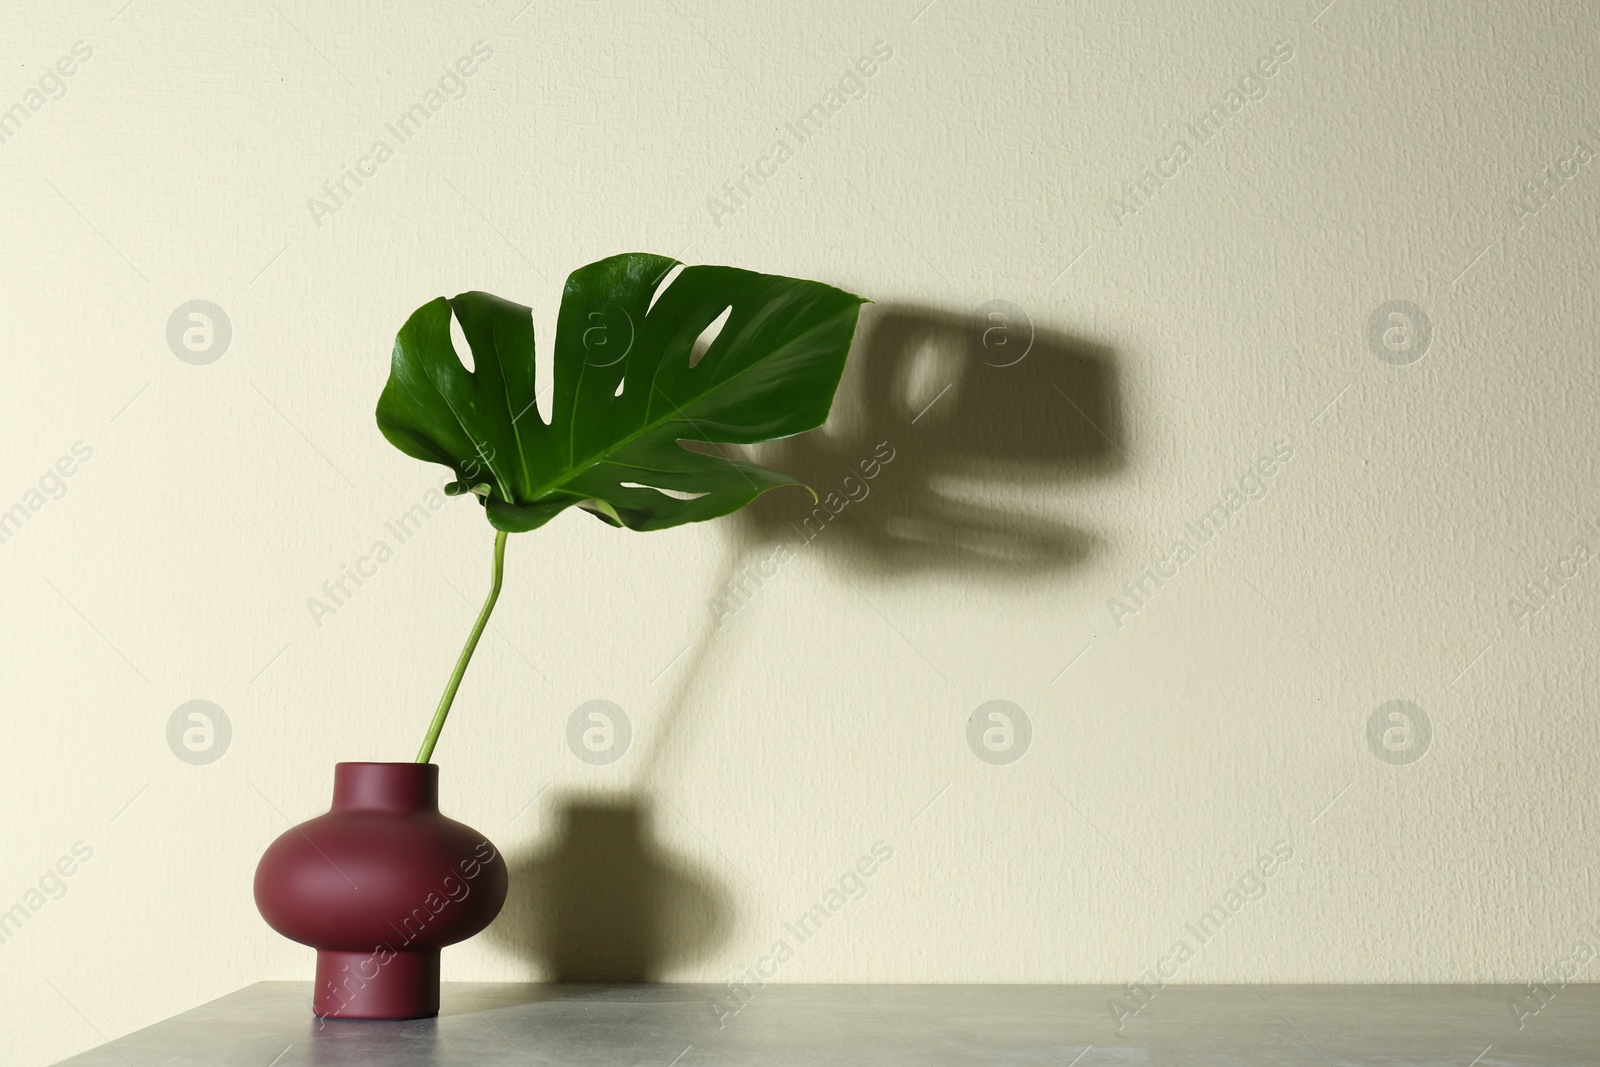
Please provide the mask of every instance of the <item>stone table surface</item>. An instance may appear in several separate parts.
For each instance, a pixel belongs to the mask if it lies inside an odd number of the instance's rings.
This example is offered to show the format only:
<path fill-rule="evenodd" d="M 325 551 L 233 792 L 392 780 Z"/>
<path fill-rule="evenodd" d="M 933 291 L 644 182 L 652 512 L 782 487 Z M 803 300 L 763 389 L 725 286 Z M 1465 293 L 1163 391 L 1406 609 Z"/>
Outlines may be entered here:
<path fill-rule="evenodd" d="M 1600 1065 L 1600 985 L 1528 986 L 1166 986 L 1118 1029 L 1110 1004 L 1114 997 L 1130 1010 L 1140 1004 L 1123 989 L 1091 986 L 766 985 L 741 1002 L 724 986 L 675 984 L 619 986 L 445 983 L 439 1017 L 401 1022 L 317 1021 L 309 1012 L 310 982 L 261 982 L 62 1062 L 77 1067 L 301 1067 L 305 1065 L 542 1065 L 625 1067 L 825 1067 L 832 1064 L 871 1067 L 1105 1067 L 1109 1065 L 1387 1065 L 1473 1067 Z"/>

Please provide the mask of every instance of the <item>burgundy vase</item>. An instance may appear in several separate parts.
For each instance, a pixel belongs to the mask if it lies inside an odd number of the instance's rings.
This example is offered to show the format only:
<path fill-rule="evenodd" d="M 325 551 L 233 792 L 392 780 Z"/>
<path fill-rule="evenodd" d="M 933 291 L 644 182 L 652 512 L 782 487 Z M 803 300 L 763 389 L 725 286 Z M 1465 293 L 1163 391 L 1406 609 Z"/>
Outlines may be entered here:
<path fill-rule="evenodd" d="M 287 830 L 268 847 L 257 868 L 253 892 L 260 913 L 275 931 L 318 950 L 313 1010 L 317 1016 L 356 1019 L 402 1019 L 438 1014 L 440 949 L 482 931 L 502 909 L 507 889 L 507 866 L 485 836 L 438 811 L 438 767 L 434 764 L 345 762 L 336 764 L 331 811 Z"/>

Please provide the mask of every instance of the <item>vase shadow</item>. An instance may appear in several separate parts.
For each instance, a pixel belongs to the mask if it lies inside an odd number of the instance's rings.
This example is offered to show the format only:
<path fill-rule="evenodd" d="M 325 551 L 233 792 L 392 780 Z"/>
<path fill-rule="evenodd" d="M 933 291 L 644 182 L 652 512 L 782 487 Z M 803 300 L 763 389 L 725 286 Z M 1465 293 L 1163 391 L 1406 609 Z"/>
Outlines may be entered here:
<path fill-rule="evenodd" d="M 527 963 L 531 974 L 549 982 L 630 983 L 659 981 L 668 967 L 698 959 L 721 944 L 730 929 L 731 913 L 726 892 L 715 882 L 656 844 L 651 799 L 640 794 L 613 798 L 569 797 L 555 802 L 555 835 L 524 854 L 509 857 L 511 889 L 501 914 L 487 932 L 489 939 Z"/>

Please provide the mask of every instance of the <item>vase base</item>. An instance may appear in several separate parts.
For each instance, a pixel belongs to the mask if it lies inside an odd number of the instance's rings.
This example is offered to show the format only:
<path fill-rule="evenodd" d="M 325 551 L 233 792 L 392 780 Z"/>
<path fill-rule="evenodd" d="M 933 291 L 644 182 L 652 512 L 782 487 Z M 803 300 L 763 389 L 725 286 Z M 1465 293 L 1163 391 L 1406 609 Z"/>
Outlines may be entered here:
<path fill-rule="evenodd" d="M 318 951 L 313 1012 L 319 1017 L 337 1019 L 391 1020 L 431 1017 L 439 1013 L 440 952 L 436 949 L 399 952 L 380 949 L 371 952 Z"/>

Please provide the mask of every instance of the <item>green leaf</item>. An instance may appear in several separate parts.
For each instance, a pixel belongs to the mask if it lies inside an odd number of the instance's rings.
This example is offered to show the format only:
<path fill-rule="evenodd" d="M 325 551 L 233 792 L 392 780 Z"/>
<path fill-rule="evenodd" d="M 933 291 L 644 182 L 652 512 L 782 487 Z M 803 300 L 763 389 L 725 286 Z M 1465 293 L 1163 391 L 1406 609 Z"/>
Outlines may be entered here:
<path fill-rule="evenodd" d="M 862 299 L 820 283 L 715 266 L 687 266 L 651 305 L 656 289 L 678 261 L 635 252 L 602 260 L 575 271 L 567 281 L 557 323 L 550 423 L 541 420 L 535 398 L 535 348 L 530 309 L 480 291 L 434 300 L 415 311 L 396 337 L 390 376 L 377 405 L 377 423 L 387 439 L 409 456 L 450 466 L 457 475 L 450 492 L 477 494 L 493 527 L 513 532 L 535 529 L 574 504 L 613 525 L 651 531 L 728 514 L 774 487 L 801 484 L 777 471 L 727 458 L 716 445 L 761 443 L 817 428 L 827 417 L 853 336 Z M 473 370 L 464 367 L 450 339 L 452 314 L 471 348 Z M 726 322 L 702 357 L 690 365 L 696 340 L 726 312 Z M 683 447 L 697 441 L 710 453 Z"/>

